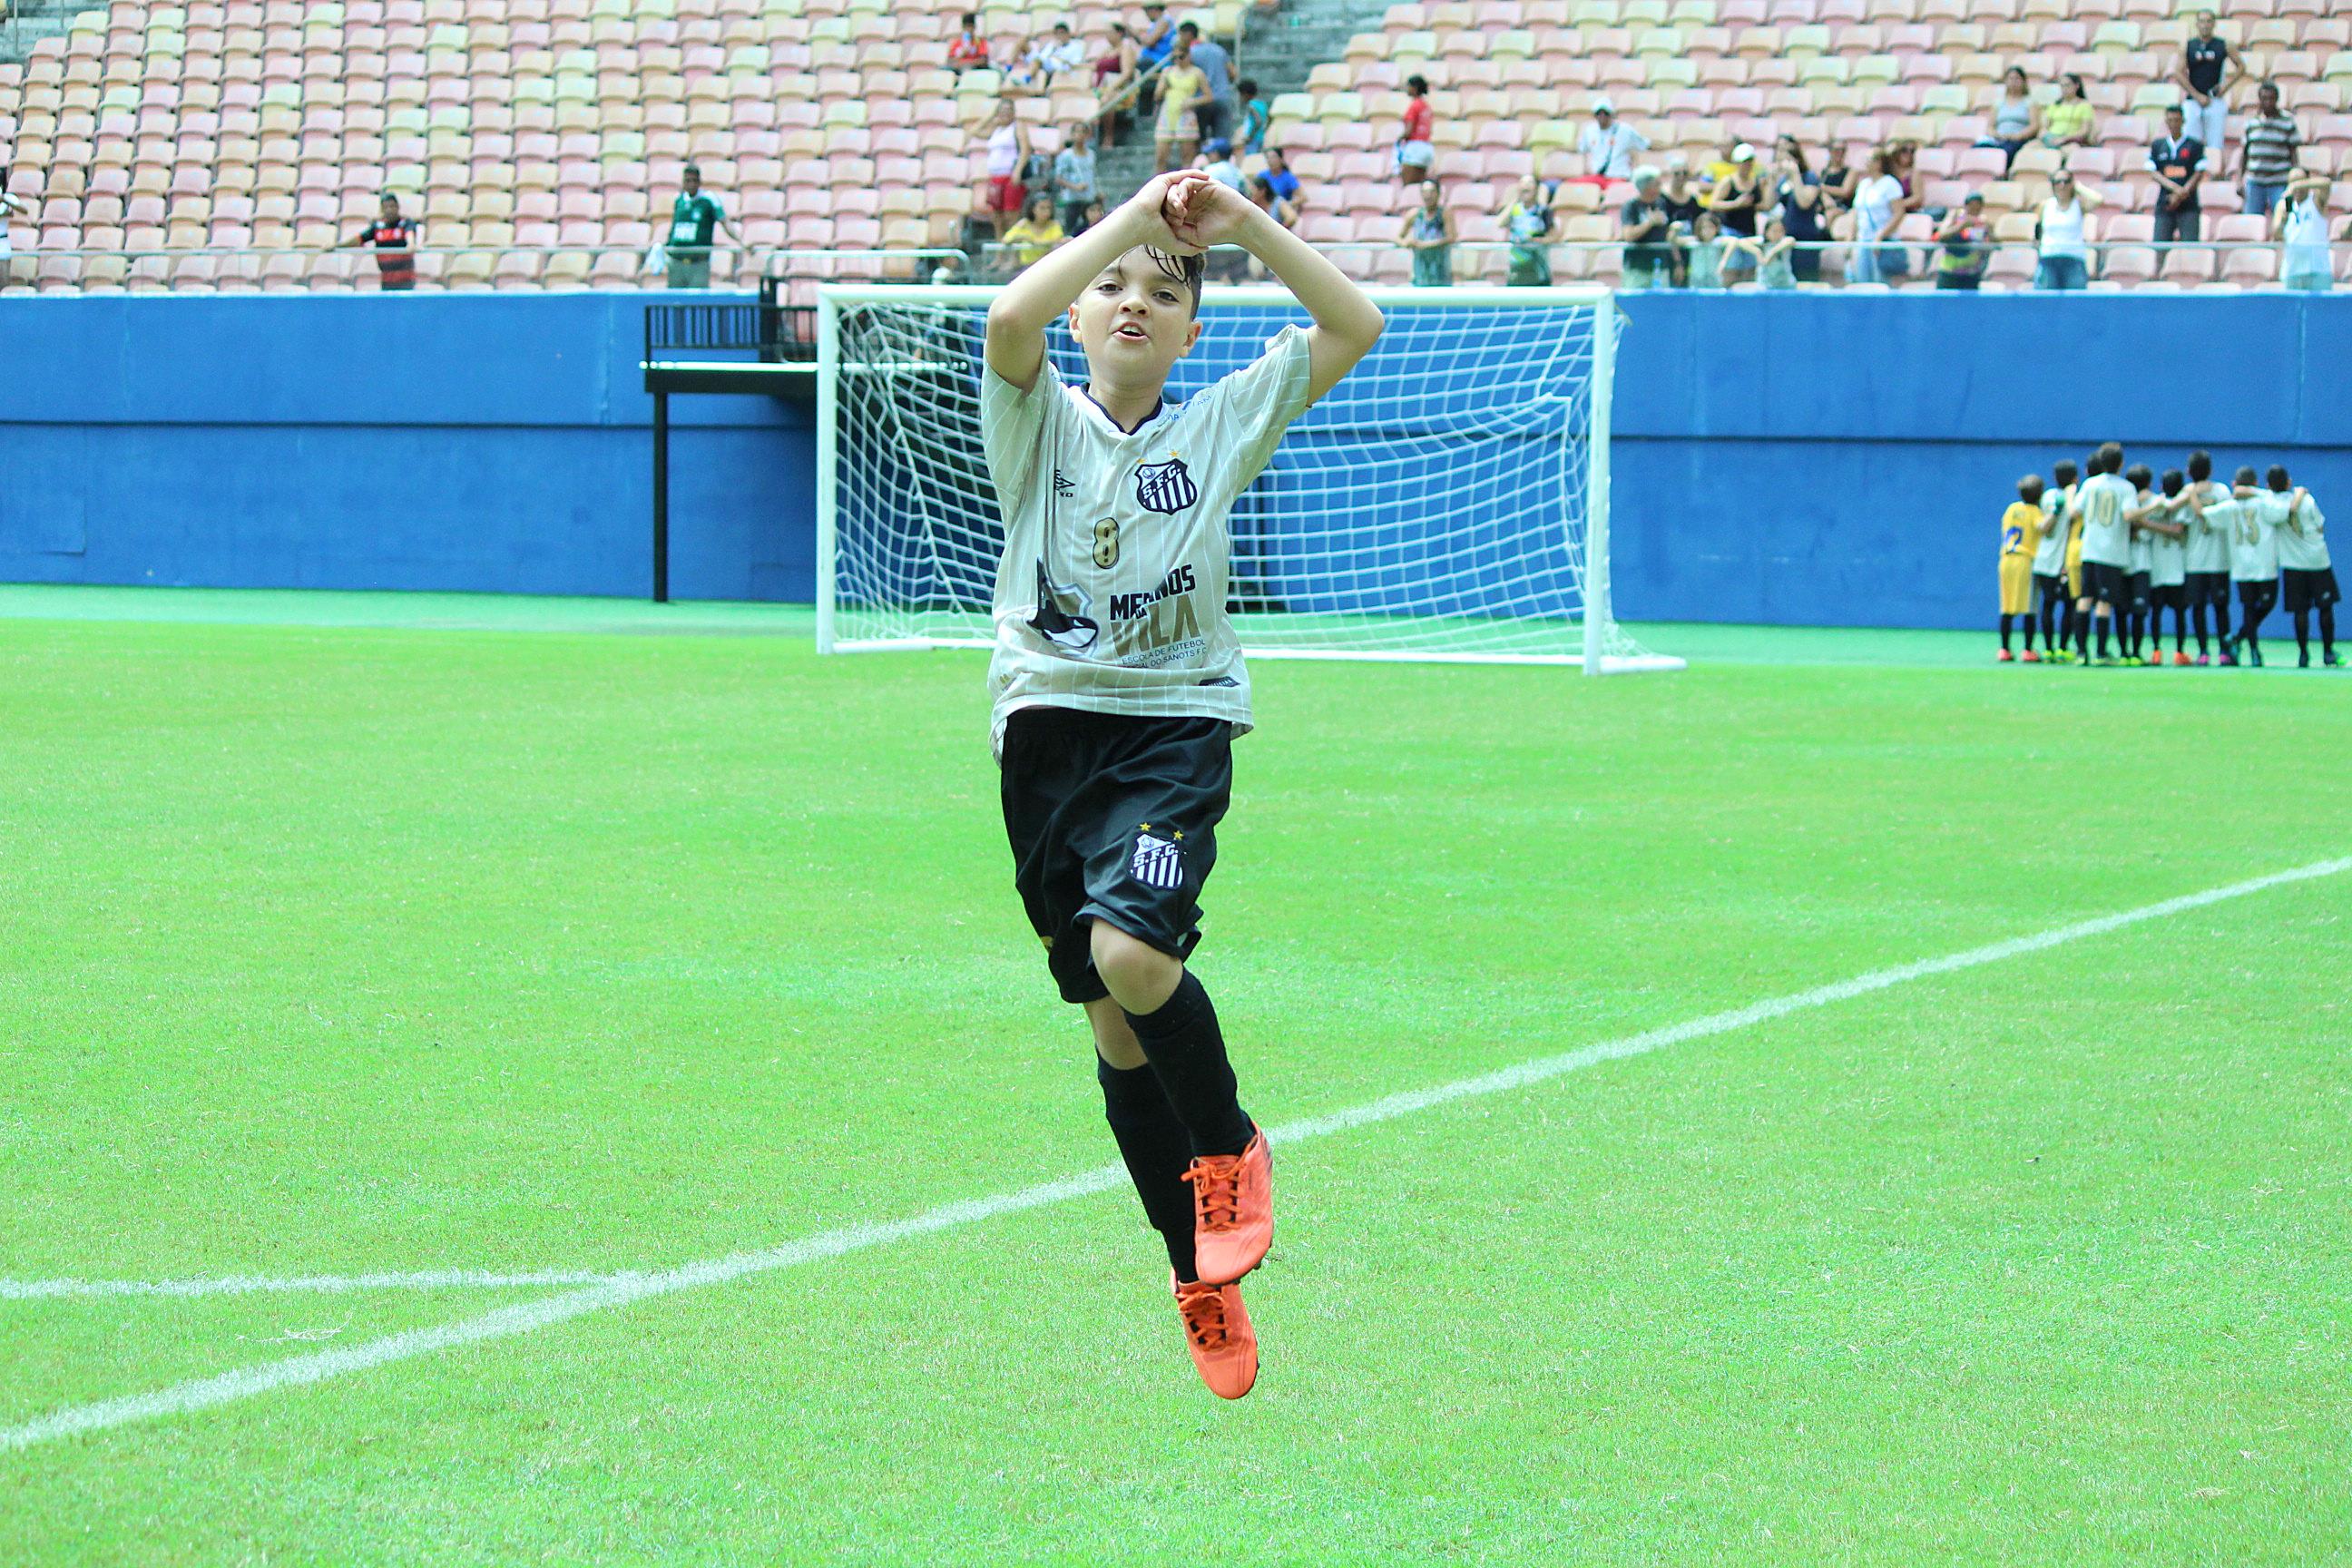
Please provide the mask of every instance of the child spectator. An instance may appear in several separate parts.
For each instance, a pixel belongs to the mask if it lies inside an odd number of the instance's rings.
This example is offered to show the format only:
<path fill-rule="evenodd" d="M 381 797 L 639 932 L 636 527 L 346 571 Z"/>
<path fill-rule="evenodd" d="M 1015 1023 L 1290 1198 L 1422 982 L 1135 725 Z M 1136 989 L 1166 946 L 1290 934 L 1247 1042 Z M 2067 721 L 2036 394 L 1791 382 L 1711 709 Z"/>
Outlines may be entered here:
<path fill-rule="evenodd" d="M 2069 72 L 2062 77 L 2060 97 L 2043 115 L 2042 145 L 2061 150 L 2090 142 L 2094 110 L 2086 97 L 2084 79 L 2079 74 Z"/>
<path fill-rule="evenodd" d="M 2175 618 L 2175 648 L 2171 663 L 2186 667 L 2191 662 L 2185 651 L 2187 625 L 2186 555 L 2187 508 L 2182 500 L 2186 483 L 2181 470 L 2168 469 L 2160 480 L 2164 501 L 2141 524 L 2148 535 L 2151 572 L 2148 597 L 2149 663 L 2160 665 L 2164 662 L 2161 637 L 2163 611 L 2171 608 Z"/>
<path fill-rule="evenodd" d="M 1792 260 L 1800 254 L 1794 238 L 1789 234 L 1783 217 L 1776 210 L 1765 217 L 1760 236 L 1733 239 L 1727 246 L 1727 256 L 1738 256 L 1743 262 L 1742 274 L 1752 268 L 1760 287 L 1769 290 L 1795 289 L 1800 279 Z"/>
<path fill-rule="evenodd" d="M 1024 217 L 1006 231 L 1003 243 L 1012 249 L 1016 271 L 1042 259 L 1069 237 L 1055 215 L 1053 198 L 1042 192 L 1029 197 Z"/>
<path fill-rule="evenodd" d="M 1230 142 L 1221 136 L 1205 142 L 1201 149 L 1203 159 L 1202 171 L 1219 183 L 1239 194 L 1247 195 L 1247 184 L 1238 163 L 1234 161 Z"/>
<path fill-rule="evenodd" d="M 2074 554 L 2080 544 L 2070 512 L 2077 470 L 2071 459 L 2054 465 L 2052 483 L 2042 491 L 2033 571 L 2040 606 L 2041 633 L 2047 657 L 2052 662 L 2071 663 L 2070 645 L 2074 641 L 2074 600 L 2081 591 L 2079 563 Z"/>
<path fill-rule="evenodd" d="M 1192 163 L 1199 140 L 1193 106 L 1206 88 L 1205 73 L 1191 63 L 1188 48 L 1180 38 L 1174 45 L 1159 77 L 1159 111 L 1155 135 L 1157 169 L 1163 173 Z"/>
<path fill-rule="evenodd" d="M 2306 489 L 2290 487 L 2288 472 L 2283 466 L 2273 466 L 2266 476 L 2272 494 L 2267 502 L 2273 510 L 2284 605 L 2293 619 L 2300 652 L 2299 668 L 2311 668 L 2309 635 L 2311 613 L 2315 611 L 2322 642 L 2322 663 L 2328 668 L 2341 665 L 2335 648 L 2335 606 L 2341 596 L 2324 535 L 2325 518 Z"/>
<path fill-rule="evenodd" d="M 961 13 L 959 31 L 949 46 L 946 63 L 949 69 L 958 74 L 968 69 L 983 68 L 989 65 L 989 50 L 987 41 L 979 35 L 979 15 L 973 12 Z"/>
<path fill-rule="evenodd" d="M 2040 505 L 2044 486 L 2037 474 L 2028 474 L 2018 481 L 2019 500 L 2009 503 L 2000 521 L 2000 551 L 1999 560 L 1999 592 L 2000 599 L 1998 662 L 2011 662 L 2011 620 L 2023 620 L 2023 662 L 2040 662 L 2034 646 L 2032 557 L 2042 515 Z"/>
<path fill-rule="evenodd" d="M 1578 149 L 1585 165 L 1585 181 L 1604 186 L 1612 183 L 1622 183 L 1630 179 L 1638 154 L 1649 149 L 1651 144 L 1642 133 L 1616 118 L 1612 100 L 1605 96 L 1597 99 L 1592 109 L 1593 120 L 1580 132 Z"/>
<path fill-rule="evenodd" d="M 2208 610 L 2213 615 L 2213 637 L 2221 647 L 2223 662 L 2232 662 L 2227 651 L 2230 635 L 2230 548 L 2227 528 L 2203 510 L 2228 498 L 2226 489 L 2211 481 L 2211 459 L 2209 453 L 2200 449 L 2189 454 L 2179 514 L 2187 526 L 2185 590 L 2200 650 L 2194 662 L 2200 667 L 2209 663 L 2213 649 L 2208 639 Z"/>
<path fill-rule="evenodd" d="M 2089 187 L 2080 187 L 2070 171 L 2062 169 L 2053 174 L 2050 196 L 2041 205 L 2037 223 L 2039 262 L 2034 286 L 2038 290 L 2083 290 L 2088 282 L 2087 209 L 2100 204 L 2100 194 Z"/>
<path fill-rule="evenodd" d="M 2197 16 L 2195 36 L 2187 40 L 2172 78 L 2185 91 L 2187 132 L 2201 144 L 2212 159 L 2219 161 L 2224 144 L 2229 92 L 2247 73 L 2245 64 L 2236 48 L 2215 34 L 2216 14 L 2207 9 Z"/>
<path fill-rule="evenodd" d="M 1621 208 L 1621 237 L 1623 241 L 1622 271 L 1625 288 L 1632 291 L 1668 286 L 1674 252 L 1670 220 L 1657 198 L 1659 184 L 1658 171 L 1645 166 L 1633 171 L 1634 194 Z"/>
<path fill-rule="evenodd" d="M 1075 237 L 1094 227 L 1104 220 L 1107 210 L 1104 202 L 1098 197 L 1087 203 L 1080 216 L 1077 226 L 1069 231 L 1069 237 Z"/>
<path fill-rule="evenodd" d="M 1520 176 L 1512 197 L 1498 213 L 1498 223 L 1508 239 L 1507 285 L 1545 287 L 1553 282 L 1547 240 L 1554 219 L 1550 205 L 1537 176 L 1531 174 Z"/>
<path fill-rule="evenodd" d="M 2156 178 L 2153 238 L 2158 244 L 2199 239 L 2201 224 L 2198 193 L 2203 178 L 2204 149 L 2198 141 L 2186 135 L 2184 110 L 2177 104 L 2164 110 L 2165 132 L 2150 144 L 2150 164 Z"/>
<path fill-rule="evenodd" d="M 1235 92 L 1241 110 L 1240 142 L 1244 156 L 1256 156 L 1265 153 L 1265 137 L 1270 122 L 1270 108 L 1255 79 L 1243 79 L 1236 84 Z"/>
<path fill-rule="evenodd" d="M 1686 287 L 1696 289 L 1720 289 L 1725 286 L 1727 245 L 1720 224 L 1713 212 L 1701 212 L 1688 234 L 1675 234 L 1672 242 L 1682 255 Z M 1748 243 L 1750 256 L 1754 254 L 1754 236 L 1738 237 Z"/>
<path fill-rule="evenodd" d="M 1439 183 L 1433 177 L 1421 182 L 1419 205 L 1408 218 L 1403 244 L 1413 252 L 1412 283 L 1419 287 L 1451 286 L 1451 248 L 1455 239 L 1455 227 L 1452 214 L 1443 208 Z"/>
<path fill-rule="evenodd" d="M 1055 153 L 1053 171 L 1056 201 L 1065 229 L 1074 234 L 1080 228 L 1084 209 L 1096 197 L 1097 166 L 1096 154 L 1089 145 L 1090 129 L 1085 121 L 1074 122 L 1066 132 L 1063 147 Z"/>
<path fill-rule="evenodd" d="M 1001 241 L 1017 214 L 1024 210 L 1027 195 L 1024 175 L 1033 153 L 1026 126 L 1020 122 L 1013 100 L 1001 98 L 997 101 L 986 135 L 985 181 L 981 195 L 981 210 L 990 220 L 994 237 Z"/>
<path fill-rule="evenodd" d="M 2284 288 L 2306 291 L 2328 291 L 2333 285 L 2332 264 L 2324 205 L 2330 184 L 2327 175 L 2313 173 L 2297 175 L 2289 182 L 2272 218 L 2272 236 L 2283 245 L 2281 274 Z"/>
<path fill-rule="evenodd" d="M 2000 149 L 2005 154 L 2004 173 L 2013 165 L 2017 153 L 2041 135 L 2043 130 L 2042 109 L 2032 99 L 2026 73 L 2021 66 L 2011 65 L 2005 70 L 2001 93 L 1992 102 L 1990 134 L 1977 142 L 1976 146 Z"/>
<path fill-rule="evenodd" d="M 1413 185 L 1428 181 L 1433 162 L 1433 112 L 1428 101 L 1429 84 L 1423 77 L 1416 73 L 1406 79 L 1408 98 L 1401 136 L 1394 153 L 1400 184 Z"/>
<path fill-rule="evenodd" d="M 1979 290 L 1991 256 L 1991 224 L 1985 213 L 1983 194 L 1973 191 L 1967 193 L 1960 206 L 1949 213 L 1935 236 L 1939 245 L 1935 285 L 1938 289 Z"/>
<path fill-rule="evenodd" d="M 2299 130 L 2294 119 L 2281 110 L 2277 83 L 2264 80 L 2258 88 L 2257 113 L 2249 121 L 2244 133 L 2240 163 L 2244 215 L 2271 214 L 2284 196 L 2294 171 L 2300 145 Z"/>

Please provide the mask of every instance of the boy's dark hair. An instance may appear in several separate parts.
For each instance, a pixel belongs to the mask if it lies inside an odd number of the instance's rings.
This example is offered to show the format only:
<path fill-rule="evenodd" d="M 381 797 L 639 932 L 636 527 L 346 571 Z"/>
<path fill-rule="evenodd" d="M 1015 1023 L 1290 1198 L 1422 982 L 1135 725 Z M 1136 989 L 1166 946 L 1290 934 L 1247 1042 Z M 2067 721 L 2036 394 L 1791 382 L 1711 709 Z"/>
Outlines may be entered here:
<path fill-rule="evenodd" d="M 2284 465 L 2272 465 L 2268 470 L 2267 482 L 2272 491 L 2284 493 L 2292 488 L 2288 470 Z"/>
<path fill-rule="evenodd" d="M 2134 464 L 2125 474 L 2126 480 L 2137 489 L 2145 489 L 2152 484 L 2154 478 L 2152 470 L 2146 464 Z"/>
<path fill-rule="evenodd" d="M 1405 85 L 1410 96 L 1424 96 L 1429 90 L 1429 84 L 1424 77 L 1417 73 L 1407 78 Z"/>
<path fill-rule="evenodd" d="M 1187 20 L 1179 25 L 1177 31 L 1179 37 L 1184 37 L 1189 41 L 1196 39 L 1201 36 L 1198 25 L 1194 21 Z"/>
<path fill-rule="evenodd" d="M 2124 460 L 2124 450 L 2121 443 L 2110 441 L 2102 445 L 2094 455 L 2094 472 L 2114 473 L 2121 471 Z"/>
<path fill-rule="evenodd" d="M 2038 474 L 2028 473 L 2019 480 L 2017 488 L 2021 500 L 2028 505 L 2038 504 L 2044 490 L 2043 481 Z"/>
<path fill-rule="evenodd" d="M 2202 482 L 2210 479 L 2212 469 L 2212 461 L 2210 452 L 2200 449 L 2190 453 L 2188 458 L 2187 475 L 2191 481 Z"/>
<path fill-rule="evenodd" d="M 1144 252 L 1164 274 L 1181 282 L 1190 293 L 1193 313 L 1197 317 L 1202 302 L 1205 264 L 1205 254 L 1176 255 L 1146 246 Z"/>
<path fill-rule="evenodd" d="M 2063 488 L 2076 482 L 2079 477 L 2079 471 L 2073 459 L 2061 459 L 2053 467 L 2053 477 L 2054 483 Z"/>
<path fill-rule="evenodd" d="M 1235 85 L 1237 94 L 1245 100 L 1257 96 L 1258 85 L 1254 78 L 1244 77 L 1238 79 Z"/>
<path fill-rule="evenodd" d="M 2185 478 L 2180 469 L 2167 469 L 2162 477 L 2161 483 L 2163 493 L 2169 498 L 2179 495 L 2185 487 Z"/>
<path fill-rule="evenodd" d="M 961 25 L 967 29 L 976 29 L 977 23 L 979 18 L 978 13 L 970 11 L 961 14 Z"/>
<path fill-rule="evenodd" d="M 2238 486 L 2252 486 L 2257 480 L 2257 472 L 2250 464 L 2239 468 L 2235 473 L 2233 483 Z"/>

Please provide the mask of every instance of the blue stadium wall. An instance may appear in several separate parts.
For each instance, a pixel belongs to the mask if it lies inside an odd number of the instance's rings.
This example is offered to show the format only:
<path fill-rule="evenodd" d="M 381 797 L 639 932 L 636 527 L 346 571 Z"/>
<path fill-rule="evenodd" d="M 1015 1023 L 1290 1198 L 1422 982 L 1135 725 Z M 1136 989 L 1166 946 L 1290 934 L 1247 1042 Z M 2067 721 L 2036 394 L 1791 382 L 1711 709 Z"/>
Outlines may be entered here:
<path fill-rule="evenodd" d="M 650 400 L 639 387 L 642 300 L 624 295 L 0 299 L 0 580 L 638 595 L 647 590 Z M 2223 464 L 2285 462 L 2326 499 L 2352 493 L 2352 298 L 1785 296 L 1631 299 L 1615 410 L 1616 592 L 1625 618 L 1975 627 L 1991 608 L 1995 522 L 2017 474 L 2118 437 L 2159 468 L 2202 444 Z M 673 592 L 684 598 L 806 600 L 814 595 L 813 435 L 803 412 L 763 398 L 683 397 L 673 402 Z"/>

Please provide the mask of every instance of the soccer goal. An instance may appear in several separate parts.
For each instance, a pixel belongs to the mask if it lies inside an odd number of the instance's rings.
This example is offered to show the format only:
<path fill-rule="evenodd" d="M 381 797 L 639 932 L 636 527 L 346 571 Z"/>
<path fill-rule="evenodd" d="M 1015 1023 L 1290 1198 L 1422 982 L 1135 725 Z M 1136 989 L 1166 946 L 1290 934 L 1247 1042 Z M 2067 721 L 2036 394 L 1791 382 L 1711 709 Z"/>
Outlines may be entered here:
<path fill-rule="evenodd" d="M 1232 510 L 1231 613 L 1251 657 L 1578 664 L 1590 673 L 1682 668 L 1683 661 L 1640 648 L 1612 623 L 1609 592 L 1609 417 L 1619 312 L 1605 288 L 1370 289 L 1389 324 L 1374 353 L 1290 427 L 1269 466 Z M 982 449 L 978 403 L 984 317 L 995 288 L 828 286 L 818 294 L 818 636 L 821 651 L 986 646 L 1003 532 Z M 1309 319 L 1281 288 L 1211 285 L 1202 302 L 1202 339 L 1171 377 L 1169 398 L 1183 398 L 1252 361 L 1282 326 Z M 1057 323 L 1047 347 L 1063 378 L 1076 385 L 1087 374 L 1076 342 Z"/>

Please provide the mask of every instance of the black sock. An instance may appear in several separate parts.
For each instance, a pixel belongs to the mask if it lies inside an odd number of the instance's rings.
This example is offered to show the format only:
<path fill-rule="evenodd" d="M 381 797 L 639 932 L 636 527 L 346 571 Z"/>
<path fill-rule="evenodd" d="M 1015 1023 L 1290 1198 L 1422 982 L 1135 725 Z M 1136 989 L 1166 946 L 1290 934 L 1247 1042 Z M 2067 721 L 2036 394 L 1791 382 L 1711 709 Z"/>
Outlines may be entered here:
<path fill-rule="evenodd" d="M 2011 650 L 2011 637 L 2012 616 L 2007 612 L 1999 616 L 1999 634 L 2001 650 L 2005 652 Z"/>
<path fill-rule="evenodd" d="M 2206 657 L 2210 653 L 2208 639 L 2207 605 L 2200 600 L 2192 609 L 2196 637 L 2200 646 L 2200 657 Z"/>
<path fill-rule="evenodd" d="M 2262 617 L 2248 615 L 2243 617 L 2240 632 L 2240 640 L 2246 648 L 2259 654 L 2259 627 Z"/>
<path fill-rule="evenodd" d="M 2333 656 L 2336 638 L 2335 614 L 2333 604 L 2324 604 L 2318 606 L 2317 614 L 2324 657 Z"/>
<path fill-rule="evenodd" d="M 1197 977 L 1187 969 L 1171 996 L 1151 1014 L 1125 1014 L 1176 1113 L 1190 1132 L 1195 1154 L 1227 1155 L 1242 1153 L 1255 1129 L 1238 1103 L 1236 1082 L 1211 1001 Z"/>
<path fill-rule="evenodd" d="M 2020 629 L 2021 633 L 2024 651 L 2029 653 L 2034 651 L 2037 627 L 2037 616 L 2030 610 L 2018 616 Z"/>
<path fill-rule="evenodd" d="M 1196 1279 L 1194 1265 L 1194 1208 L 1192 1188 L 1181 1179 L 1193 1155 L 1191 1140 L 1150 1067 L 1118 1069 L 1097 1057 L 1097 1077 L 1103 1089 L 1107 1117 L 1150 1225 L 1161 1236 L 1172 1268 L 1181 1280 Z"/>
<path fill-rule="evenodd" d="M 2097 658 L 2104 659 L 2108 657 L 2108 640 L 2111 617 L 2094 616 Z"/>
<path fill-rule="evenodd" d="M 2090 658 L 2090 636 L 2092 625 L 2098 618 L 2090 611 L 2078 608 L 2075 613 L 2075 641 L 2078 656 L 2086 660 Z"/>

